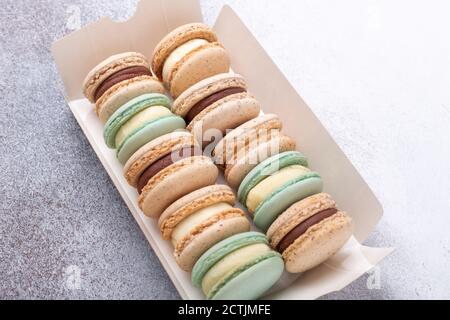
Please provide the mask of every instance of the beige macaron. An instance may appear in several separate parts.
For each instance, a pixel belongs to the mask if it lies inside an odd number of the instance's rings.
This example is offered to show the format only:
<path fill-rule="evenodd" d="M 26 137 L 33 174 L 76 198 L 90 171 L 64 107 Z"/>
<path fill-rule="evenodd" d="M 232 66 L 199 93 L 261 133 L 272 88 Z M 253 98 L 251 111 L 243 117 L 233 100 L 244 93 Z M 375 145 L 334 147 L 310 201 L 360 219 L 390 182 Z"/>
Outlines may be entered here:
<path fill-rule="evenodd" d="M 149 180 L 139 196 L 138 203 L 140 208 L 146 216 L 156 219 L 158 219 L 165 209 L 178 199 L 194 191 L 207 186 L 215 184 L 219 171 L 210 158 L 203 156 L 193 156 L 176 162 L 160 171 Z"/>
<path fill-rule="evenodd" d="M 90 71 L 83 82 L 83 93 L 90 102 L 95 103 L 95 110 L 101 121 L 105 123 L 112 114 L 121 106 L 130 100 L 145 93 L 164 93 L 164 88 L 161 82 L 152 75 L 149 62 L 142 54 L 135 52 L 126 52 L 112 56 L 101 62 Z"/>
<path fill-rule="evenodd" d="M 178 97 L 181 93 L 194 84 L 204 79 L 219 73 L 228 72 L 230 67 L 230 60 L 227 52 L 219 42 L 215 33 L 206 25 L 199 23 L 191 23 L 177 28 L 164 37 L 156 47 L 153 53 L 152 66 L 152 70 L 159 79 L 165 83 L 173 97 Z"/>
<path fill-rule="evenodd" d="M 199 147 L 194 138 L 189 132 L 183 131 L 166 134 L 151 141 L 142 147 L 132 155 L 132 156 L 126 163 L 123 170 L 124 176 L 129 184 L 134 187 L 136 187 L 141 176 L 147 168 L 159 160 L 175 151 L 185 148 L 191 148 Z M 176 160 L 174 156 L 173 160 Z"/>
<path fill-rule="evenodd" d="M 259 138 L 262 143 L 264 138 L 265 140 L 278 132 L 282 129 L 282 123 L 278 116 L 274 114 L 266 114 L 248 121 L 244 123 L 227 134 L 215 147 L 213 151 L 213 159 L 216 164 L 224 167 L 237 155 L 240 149 L 245 147 L 252 143 L 256 146 L 255 140 Z"/>
<path fill-rule="evenodd" d="M 353 230 L 353 226 L 351 218 L 344 212 L 337 210 L 335 201 L 327 193 L 320 193 L 302 200 L 294 204 L 278 217 L 270 227 L 267 232 L 267 236 L 272 247 L 281 253 L 285 262 L 287 271 L 293 273 L 300 273 L 308 270 L 322 263 L 332 256 L 346 243 L 352 234 Z"/>
<path fill-rule="evenodd" d="M 187 129 L 192 132 L 199 142 L 200 140 L 204 146 L 214 137 L 215 140 L 219 140 L 229 131 L 252 119 L 256 118 L 260 112 L 260 107 L 259 103 L 247 90 L 247 86 L 243 77 L 237 74 L 227 73 L 213 76 L 203 80 L 189 88 L 175 100 L 172 108 L 174 113 L 184 118 L 188 124 Z"/>
<path fill-rule="evenodd" d="M 133 99 L 144 94 L 151 93 L 159 93 L 164 94 L 165 92 L 164 86 L 155 77 L 144 75 L 145 76 L 140 76 L 120 82 L 109 89 L 103 94 L 95 104 L 96 113 L 102 123 L 106 123 L 107 121 L 115 111 L 128 102 Z"/>
<path fill-rule="evenodd" d="M 171 239 L 175 249 L 174 254 L 177 262 L 182 269 L 186 271 L 190 271 L 200 256 L 207 250 L 218 242 L 235 234 L 245 232 L 250 229 L 250 224 L 248 220 L 241 209 L 234 208 L 235 201 L 235 197 L 232 191 L 228 186 L 222 185 L 206 186 L 179 199 L 166 209 L 160 217 L 159 222 L 159 226 L 164 239 L 168 240 Z"/>
<path fill-rule="evenodd" d="M 250 144 L 251 148 L 246 148 L 240 149 L 234 159 L 228 163 L 225 169 L 224 174 L 227 181 L 231 187 L 237 189 L 244 178 L 256 165 L 274 155 L 288 151 L 294 151 L 296 147 L 295 141 L 291 138 L 279 132 L 278 133 L 269 135 L 270 139 L 257 139 L 256 145 Z M 242 150 L 246 150 L 243 153 Z"/>

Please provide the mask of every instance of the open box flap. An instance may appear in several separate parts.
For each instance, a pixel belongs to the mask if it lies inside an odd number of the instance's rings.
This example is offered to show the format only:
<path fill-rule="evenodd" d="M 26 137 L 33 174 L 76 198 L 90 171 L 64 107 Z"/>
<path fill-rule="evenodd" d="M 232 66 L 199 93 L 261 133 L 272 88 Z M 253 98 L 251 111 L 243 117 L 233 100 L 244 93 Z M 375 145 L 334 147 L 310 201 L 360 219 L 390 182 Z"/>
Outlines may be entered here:
<path fill-rule="evenodd" d="M 108 18 L 104 18 L 54 43 L 52 51 L 65 86 L 66 96 L 70 108 L 115 185 L 183 298 L 197 299 L 203 297 L 200 291 L 191 285 L 189 275 L 178 268 L 173 257 L 173 249 L 168 241 L 163 241 L 155 222 L 145 217 L 137 206 L 137 192 L 127 184 L 122 174 L 122 169 L 113 152 L 103 143 L 102 126 L 89 102 L 83 97 L 81 88 L 85 75 L 97 64 L 110 55 L 126 51 L 138 51 L 150 56 L 157 42 L 172 29 L 185 23 L 202 21 L 199 3 L 195 0 L 141 0 L 134 16 L 129 21 L 117 23 Z M 325 191 L 333 195 L 339 206 L 353 217 L 356 227 L 355 237 L 361 242 L 369 235 L 382 215 L 382 208 L 375 196 L 359 174 L 319 121 L 231 8 L 224 7 L 214 27 L 221 41 L 230 53 L 233 70 L 245 76 L 251 92 L 261 101 L 263 112 L 278 114 L 283 121 L 285 133 L 296 139 L 299 149 L 307 155 L 312 168 L 321 174 L 325 182 Z M 349 244 L 327 263 L 302 275 L 289 287 L 271 294 L 270 298 L 287 299 L 313 299 L 332 291 L 339 290 L 369 270 L 381 259 L 390 253 L 390 249 L 373 249 L 361 246 L 357 240 L 353 239 Z"/>
<path fill-rule="evenodd" d="M 288 286 L 282 290 L 269 294 L 266 298 L 270 299 L 297 300 L 308 300 L 315 299 L 332 292 L 339 291 L 372 269 L 379 262 L 394 250 L 391 248 L 373 248 L 360 245 L 353 237 L 337 254 L 319 266 L 303 274 Z"/>
<path fill-rule="evenodd" d="M 166 34 L 180 25 L 193 22 L 198 22 L 203 20 L 198 0 L 177 0 L 173 1 L 159 0 L 147 0 L 139 2 L 134 15 L 126 22 L 116 22 L 107 17 L 88 25 L 77 31 L 55 42 L 52 47 L 52 52 L 66 90 L 65 94 L 68 101 L 84 98 L 81 86 L 85 77 L 92 68 L 105 59 L 115 54 L 130 51 L 136 51 L 150 57 L 157 44 Z"/>
<path fill-rule="evenodd" d="M 324 181 L 324 191 L 330 193 L 340 207 L 351 215 L 355 223 L 355 237 L 361 242 L 365 240 L 373 230 L 382 215 L 383 210 L 381 205 L 372 191 L 324 127 L 296 91 L 241 20 L 229 6 L 225 6 L 217 19 L 214 29 L 227 50 L 232 53 L 232 68 L 246 79 L 251 93 L 261 102 L 264 113 L 274 113 L 279 115 L 283 122 L 283 132 L 295 139 L 299 150 L 307 156 L 311 169 L 320 173 Z"/>

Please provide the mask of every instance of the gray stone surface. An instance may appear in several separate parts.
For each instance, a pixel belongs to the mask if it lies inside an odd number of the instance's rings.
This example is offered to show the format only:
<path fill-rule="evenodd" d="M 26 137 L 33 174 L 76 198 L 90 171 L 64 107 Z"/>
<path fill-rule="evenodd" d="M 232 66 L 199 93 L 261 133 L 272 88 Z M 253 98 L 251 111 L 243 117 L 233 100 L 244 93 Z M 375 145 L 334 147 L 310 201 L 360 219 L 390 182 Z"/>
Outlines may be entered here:
<path fill-rule="evenodd" d="M 202 7 L 207 22 L 212 24 L 222 5 L 228 2 L 233 6 L 326 126 L 377 194 L 385 207 L 385 216 L 366 244 L 374 246 L 396 246 L 398 250 L 380 265 L 380 289 L 374 290 L 367 287 L 373 277 L 366 275 L 341 291 L 324 297 L 334 299 L 450 298 L 450 236 L 448 231 L 450 220 L 449 182 L 450 144 L 450 93 L 448 89 L 450 70 L 450 47 L 446 31 L 450 26 L 446 14 L 450 6 L 445 2 L 422 3 L 409 1 L 260 1 L 204 1 Z M 80 12 L 82 25 L 106 15 L 123 21 L 134 12 L 136 1 L 112 0 L 90 1 L 55 1 L 3 0 L 0 9 L 0 256 L 0 298 L 14 299 L 51 298 L 101 299 L 106 298 L 131 299 L 177 299 L 178 294 L 102 167 L 66 105 L 60 90 L 61 84 L 49 51 L 52 41 L 72 31 L 75 22 L 68 18 L 74 10 Z M 74 281 L 79 270 L 81 282 Z"/>

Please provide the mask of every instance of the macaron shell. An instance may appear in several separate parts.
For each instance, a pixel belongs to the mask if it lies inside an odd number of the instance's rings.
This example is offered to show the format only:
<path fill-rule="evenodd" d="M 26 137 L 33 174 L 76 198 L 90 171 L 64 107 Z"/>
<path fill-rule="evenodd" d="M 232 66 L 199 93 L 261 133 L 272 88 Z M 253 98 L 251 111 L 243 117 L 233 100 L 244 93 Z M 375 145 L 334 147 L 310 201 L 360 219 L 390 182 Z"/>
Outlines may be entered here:
<path fill-rule="evenodd" d="M 189 132 L 180 130 L 181 131 L 176 131 L 159 137 L 151 141 L 142 147 L 136 152 L 133 155 L 129 160 L 124 167 L 124 172 L 130 170 L 133 165 L 147 155 L 150 151 L 159 151 L 160 148 L 175 144 L 179 141 L 189 140 L 193 140 L 193 136 Z"/>
<path fill-rule="evenodd" d="M 83 82 L 83 90 L 84 94 L 90 102 L 94 103 L 94 96 L 95 92 L 100 84 L 109 77 L 115 73 L 122 70 L 132 66 L 142 66 L 147 67 L 150 71 L 150 65 L 145 56 L 139 53 L 135 52 L 127 52 L 111 56 L 99 64 L 90 71 Z"/>
<path fill-rule="evenodd" d="M 284 168 L 294 165 L 300 165 L 308 168 L 308 163 L 306 157 L 301 153 L 297 151 L 287 151 L 273 156 L 263 161 L 253 168 L 245 177 L 241 183 L 238 190 L 238 198 L 240 202 L 245 204 L 247 200 L 248 193 L 259 183 L 269 176 Z"/>
<path fill-rule="evenodd" d="M 231 167 L 236 163 L 238 158 L 241 158 L 257 147 L 258 145 L 266 143 L 278 137 L 282 134 L 280 130 L 276 128 L 264 128 L 259 128 L 244 133 L 238 137 L 234 139 L 227 139 L 226 144 L 225 151 L 222 158 L 220 155 L 214 157 L 215 163 L 219 165 L 221 163 L 218 161 L 224 161 L 225 169 Z"/>
<path fill-rule="evenodd" d="M 124 175 L 130 185 L 136 187 L 141 174 L 152 164 L 159 159 L 173 151 L 179 150 L 185 147 L 194 146 L 198 147 L 192 135 L 187 132 L 182 131 L 178 132 L 175 132 L 164 135 L 153 140 L 143 146 L 130 157 L 123 169 Z"/>
<path fill-rule="evenodd" d="M 232 73 L 223 73 L 205 79 L 193 85 L 186 90 L 174 101 L 172 109 L 175 114 L 185 117 L 194 105 L 214 93 L 230 88 L 241 88 L 247 90 L 247 87 L 245 81 L 242 76 Z"/>
<path fill-rule="evenodd" d="M 322 192 L 323 184 L 321 178 L 315 173 L 308 173 L 298 179 L 292 181 L 276 190 L 257 207 L 254 216 L 254 223 L 259 229 L 265 232 L 277 217 L 294 203 L 314 194 Z"/>
<path fill-rule="evenodd" d="M 176 130 L 185 129 L 185 124 L 184 120 L 180 117 L 176 116 L 168 116 L 166 117 L 160 118 L 153 121 L 140 128 L 125 139 L 121 146 L 117 150 L 117 158 L 121 164 L 125 164 L 130 157 L 145 144 L 161 136 L 172 132 Z"/>
<path fill-rule="evenodd" d="M 248 121 L 257 117 L 261 111 L 259 103 L 252 95 L 246 92 L 236 93 L 223 98 L 209 106 L 197 115 L 187 127 L 188 131 L 198 130 L 198 123 L 201 123 L 205 129 L 211 128 L 219 130 L 226 134 L 226 130 L 230 130 L 235 128 Z"/>
<path fill-rule="evenodd" d="M 165 90 L 162 84 L 156 78 L 147 76 L 138 77 L 123 81 L 110 88 L 96 103 L 96 112 L 102 123 L 106 123 L 115 111 L 129 101 L 141 95 L 149 93 L 158 93 L 163 94 Z"/>
<path fill-rule="evenodd" d="M 277 137 L 281 136 L 281 132 L 277 131 L 276 132 L 272 132 L 268 135 L 263 133 L 259 136 L 253 138 L 244 144 L 240 144 L 236 145 L 237 149 L 232 153 L 234 153 L 231 157 L 226 160 L 225 165 L 220 165 L 216 163 L 218 166 L 224 170 L 224 176 L 226 180 L 228 180 L 228 176 L 231 169 L 238 164 L 246 163 L 244 162 L 248 160 L 247 164 L 252 165 L 252 170 L 258 163 L 262 162 L 257 158 L 262 157 L 262 161 L 268 156 L 263 154 L 259 155 L 257 151 L 262 149 L 257 148 L 262 145 L 268 145 L 272 141 L 276 140 Z M 274 143 L 274 149 L 268 151 L 277 155 L 279 146 Z M 243 178 L 245 178 L 245 174 Z"/>
<path fill-rule="evenodd" d="M 174 49 L 187 42 L 194 39 L 204 39 L 210 42 L 217 42 L 217 37 L 213 31 L 206 25 L 202 23 L 192 23 L 190 24 L 182 25 L 169 33 L 160 41 L 153 52 L 152 69 L 159 79 L 162 79 L 162 70 L 166 59 Z"/>
<path fill-rule="evenodd" d="M 169 91 L 175 99 L 187 89 L 196 83 L 202 80 L 215 75 L 228 72 L 230 67 L 230 59 L 225 49 L 218 43 L 210 43 L 200 47 L 196 50 L 192 51 L 178 62 L 172 71 L 169 81 L 170 85 Z"/>
<path fill-rule="evenodd" d="M 196 287 L 200 287 L 204 276 L 216 263 L 229 254 L 234 251 L 249 245 L 261 243 L 268 244 L 266 236 L 260 232 L 248 231 L 250 232 L 239 233 L 225 239 L 208 249 L 200 258 L 196 263 L 192 271 L 192 282 Z"/>
<path fill-rule="evenodd" d="M 214 200 L 223 195 L 227 196 L 231 194 L 233 199 L 231 205 L 235 205 L 235 198 L 233 193 L 229 186 L 225 185 L 218 184 L 216 185 L 210 185 L 194 191 L 188 194 L 171 204 L 171 206 L 166 209 L 163 215 L 161 215 L 159 222 L 159 227 L 163 224 L 165 220 L 170 218 L 174 214 L 180 210 L 184 210 L 187 206 L 191 206 L 192 202 L 207 202 L 207 206 L 211 205 L 215 201 L 211 201 Z"/>
<path fill-rule="evenodd" d="M 267 114 L 251 119 L 230 132 L 218 143 L 214 149 L 214 162 L 221 165 L 226 164 L 228 159 L 232 158 L 234 156 L 235 150 L 238 150 L 240 145 L 257 136 L 259 132 L 262 132 L 269 136 L 273 132 L 279 132 L 282 128 L 282 123 L 278 116 L 271 114 Z"/>
<path fill-rule="evenodd" d="M 274 156 L 274 155 L 288 151 L 294 151 L 296 147 L 295 141 L 289 137 L 284 135 L 278 135 L 266 143 L 258 144 L 256 148 L 249 150 L 244 156 L 237 159 L 235 164 L 226 167 L 224 175 L 227 181 L 232 188 L 237 189 L 243 180 L 247 175 L 256 165 L 270 157 Z"/>
<path fill-rule="evenodd" d="M 243 216 L 239 217 L 232 217 L 220 220 L 197 234 L 195 236 L 189 243 L 179 254 L 175 256 L 177 262 L 181 269 L 185 271 L 191 271 L 197 261 L 206 251 L 217 243 L 233 235 L 249 231 L 250 229 L 250 224 L 247 218 Z"/>
<path fill-rule="evenodd" d="M 351 218 L 343 212 L 339 212 L 311 227 L 300 237 L 284 251 L 282 255 L 285 261 L 287 271 L 291 273 L 299 273 L 304 272 L 324 262 L 336 253 L 348 240 L 351 236 L 353 231 L 353 226 Z"/>
<path fill-rule="evenodd" d="M 221 138 L 228 130 L 233 129 L 245 122 L 258 116 L 260 112 L 260 106 L 257 100 L 247 93 L 241 93 L 232 95 L 218 101 L 204 110 L 189 124 L 187 128 L 194 136 L 198 142 L 204 146 L 209 142 L 201 140 L 207 139 L 209 134 L 222 134 Z M 210 129 L 215 131 L 209 131 Z"/>
<path fill-rule="evenodd" d="M 260 129 L 236 139 L 232 140 L 232 144 L 227 146 L 227 149 L 225 161 L 225 170 L 230 168 L 237 163 L 238 159 L 245 157 L 247 155 L 253 150 L 257 149 L 259 145 L 265 144 L 281 136 L 282 134 L 278 129 L 270 130 Z M 257 165 L 259 162 L 256 162 Z"/>
<path fill-rule="evenodd" d="M 165 209 L 166 209 L 174 202 L 180 198 L 194 191 L 215 183 L 219 173 L 217 168 L 208 157 L 201 156 L 193 157 L 181 160 L 164 169 L 152 178 L 146 185 L 138 199 L 139 206 L 145 215 L 154 219 L 158 219 Z"/>
<path fill-rule="evenodd" d="M 254 300 L 259 298 L 265 294 L 280 278 L 284 270 L 284 266 L 283 259 L 278 255 L 274 255 L 249 267 L 245 270 L 230 279 L 216 292 L 207 299 L 218 300 Z"/>
<path fill-rule="evenodd" d="M 318 193 L 293 204 L 274 221 L 267 232 L 267 236 L 272 247 L 277 247 L 279 243 L 287 234 L 301 223 L 316 214 L 327 209 L 336 208 L 336 203 L 331 197 L 331 196 L 325 193 Z"/>
<path fill-rule="evenodd" d="M 233 192 L 228 186 L 222 185 L 215 185 L 213 186 L 209 186 L 195 191 L 179 199 L 167 208 L 160 217 L 158 222 L 162 235 L 165 240 L 169 240 L 173 230 L 183 219 L 200 210 L 219 203 L 226 203 L 232 206 L 235 204 L 235 197 Z"/>

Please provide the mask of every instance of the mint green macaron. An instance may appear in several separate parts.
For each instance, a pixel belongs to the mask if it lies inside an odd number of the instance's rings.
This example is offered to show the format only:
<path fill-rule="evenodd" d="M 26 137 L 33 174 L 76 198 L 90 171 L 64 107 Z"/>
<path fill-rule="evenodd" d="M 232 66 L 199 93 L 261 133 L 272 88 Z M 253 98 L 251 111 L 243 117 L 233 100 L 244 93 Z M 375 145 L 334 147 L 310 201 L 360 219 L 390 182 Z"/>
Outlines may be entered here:
<path fill-rule="evenodd" d="M 280 254 L 270 249 L 268 245 L 268 240 L 264 234 L 257 232 L 247 232 L 234 235 L 218 243 L 205 252 L 200 258 L 195 265 L 192 272 L 192 281 L 195 286 L 201 287 L 204 279 L 208 276 L 208 272 L 232 254 L 239 253 L 239 250 L 254 250 L 253 245 L 260 244 L 259 251 L 252 258 L 236 261 L 229 260 L 224 264 L 231 269 L 223 271 L 223 264 L 220 269 L 223 274 L 218 276 L 216 273 L 213 278 L 214 283 L 208 285 L 209 290 L 204 292 L 208 299 L 219 300 L 249 300 L 258 299 L 272 287 L 280 278 L 284 270 L 284 263 Z M 235 255 L 233 258 L 237 259 Z"/>
<path fill-rule="evenodd" d="M 121 164 L 125 164 L 127 161 L 136 151 L 149 142 L 159 137 L 176 131 L 185 129 L 186 125 L 184 119 L 178 116 L 172 115 L 162 117 L 146 123 L 132 132 L 121 144 L 117 149 L 117 158 Z"/>
<path fill-rule="evenodd" d="M 273 156 L 263 161 L 250 171 L 240 184 L 237 195 L 240 202 L 245 205 L 247 198 L 249 192 L 260 182 L 269 176 L 286 167 L 294 165 L 301 165 L 308 168 L 308 163 L 307 159 L 301 152 L 295 151 L 288 151 Z"/>
<path fill-rule="evenodd" d="M 295 203 L 305 198 L 321 192 L 323 188 L 323 183 L 319 174 L 315 172 L 308 172 L 301 176 L 291 180 L 275 190 L 259 204 L 254 213 L 253 218 L 255 225 L 265 233 L 278 216 Z"/>
<path fill-rule="evenodd" d="M 157 106 L 161 106 L 170 109 L 171 105 L 170 99 L 166 96 L 162 94 L 156 93 L 150 93 L 141 95 L 131 100 L 122 106 L 117 110 L 113 114 L 105 124 L 104 133 L 104 138 L 106 145 L 110 148 L 117 148 L 115 140 L 116 135 L 122 126 L 134 116 L 140 112 L 150 107 Z"/>

